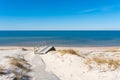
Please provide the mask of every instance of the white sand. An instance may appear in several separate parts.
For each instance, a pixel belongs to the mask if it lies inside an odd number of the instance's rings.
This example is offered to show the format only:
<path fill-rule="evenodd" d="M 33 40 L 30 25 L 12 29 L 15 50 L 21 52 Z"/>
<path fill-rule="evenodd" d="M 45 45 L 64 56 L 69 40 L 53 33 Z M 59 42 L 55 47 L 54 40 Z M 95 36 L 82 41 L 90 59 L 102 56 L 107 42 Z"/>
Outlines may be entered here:
<path fill-rule="evenodd" d="M 118 69 L 113 70 L 106 68 L 106 65 L 102 65 L 98 66 L 97 64 L 92 64 L 93 69 L 89 69 L 89 66 L 84 63 L 85 59 L 79 56 L 75 55 L 67 54 L 62 56 L 59 52 L 55 51 L 47 53 L 49 54 L 40 55 L 36 55 L 34 54 L 32 49 L 30 49 L 27 51 L 23 51 L 17 47 L 17 48 L 7 50 L 5 47 L 2 51 L 3 47 L 0 51 L 0 65 L 5 66 L 5 68 L 10 68 L 8 60 L 3 56 L 13 56 L 16 54 L 20 54 L 24 55 L 26 60 L 33 66 L 31 68 L 32 70 L 33 71 L 28 74 L 32 77 L 33 77 L 32 80 L 67 80 L 120 80 L 120 67 L 116 68 Z M 120 54 L 119 47 L 97 47 L 99 48 L 93 47 L 75 48 L 71 47 L 71 49 L 73 49 L 77 50 L 80 54 L 87 55 L 87 57 L 91 58 L 94 57 L 101 57 L 101 56 L 108 59 L 120 59 Z M 0 80 L 11 80 L 13 79 L 11 78 L 15 76 L 13 74 L 10 74 L 6 75 L 0 75 Z M 116 49 L 119 51 L 112 51 L 107 51 L 112 49 Z M 57 46 L 57 49 L 67 49 L 69 48 L 63 48 L 59 47 L 59 48 Z"/>

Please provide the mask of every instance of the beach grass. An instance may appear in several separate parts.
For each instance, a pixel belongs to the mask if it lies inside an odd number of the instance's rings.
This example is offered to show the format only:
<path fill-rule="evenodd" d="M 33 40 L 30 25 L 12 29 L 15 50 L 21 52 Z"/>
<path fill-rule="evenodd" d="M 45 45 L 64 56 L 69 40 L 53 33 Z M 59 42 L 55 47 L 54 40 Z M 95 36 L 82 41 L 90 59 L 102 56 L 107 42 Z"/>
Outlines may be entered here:
<path fill-rule="evenodd" d="M 111 49 L 104 51 L 107 52 L 119 52 L 120 50 L 116 48 L 112 49 Z"/>
<path fill-rule="evenodd" d="M 110 59 L 102 58 L 98 57 L 94 57 L 91 59 L 87 59 L 85 60 L 85 64 L 86 64 L 91 68 L 92 67 L 91 64 L 96 63 L 99 67 L 101 65 L 105 65 L 106 64 L 108 68 L 109 69 L 116 70 L 120 65 L 120 60 Z"/>
<path fill-rule="evenodd" d="M 68 54 L 75 55 L 76 55 L 83 58 L 84 60 L 86 57 L 86 55 L 84 55 L 78 51 L 77 51 L 73 49 L 59 49 L 61 50 L 56 50 L 62 55 Z"/>
<path fill-rule="evenodd" d="M 3 66 L 0 65 L 0 74 L 4 74 L 4 70 L 5 70 Z"/>
<path fill-rule="evenodd" d="M 78 52 L 72 49 L 61 49 L 56 51 L 60 52 L 60 54 L 65 55 L 65 54 L 69 54 L 78 55 Z"/>
<path fill-rule="evenodd" d="M 9 59 L 9 62 L 13 69 L 12 73 L 14 73 L 16 77 L 16 80 L 22 80 L 19 78 L 21 78 L 29 72 L 31 71 L 31 67 L 30 69 L 31 65 L 24 59 L 24 57 L 19 56 L 21 55 L 16 55 L 18 56 L 16 57 L 7 56 L 5 57 Z"/>
<path fill-rule="evenodd" d="M 10 64 L 13 66 L 17 67 L 26 71 L 27 72 L 31 71 L 30 70 L 30 67 L 24 66 L 27 64 L 25 63 L 29 64 L 26 62 L 21 61 L 23 60 L 16 59 L 12 59 L 11 61 L 10 59 Z"/>

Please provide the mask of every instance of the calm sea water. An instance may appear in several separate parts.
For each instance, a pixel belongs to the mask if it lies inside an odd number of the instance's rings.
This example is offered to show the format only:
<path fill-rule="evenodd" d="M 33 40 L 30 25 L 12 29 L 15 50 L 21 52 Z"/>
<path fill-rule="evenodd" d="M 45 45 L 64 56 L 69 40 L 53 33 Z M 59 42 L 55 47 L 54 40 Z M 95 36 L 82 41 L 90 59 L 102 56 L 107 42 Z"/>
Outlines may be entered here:
<path fill-rule="evenodd" d="M 64 46 L 120 46 L 120 31 L 0 31 L 0 46 L 38 46 L 47 45 Z"/>

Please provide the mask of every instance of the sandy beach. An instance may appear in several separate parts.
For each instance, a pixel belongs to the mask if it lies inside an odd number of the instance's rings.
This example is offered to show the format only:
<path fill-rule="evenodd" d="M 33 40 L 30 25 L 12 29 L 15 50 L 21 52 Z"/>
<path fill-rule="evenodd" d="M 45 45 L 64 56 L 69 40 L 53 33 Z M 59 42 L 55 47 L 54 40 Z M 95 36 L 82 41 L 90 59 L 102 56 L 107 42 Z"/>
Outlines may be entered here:
<path fill-rule="evenodd" d="M 120 78 L 120 47 L 77 47 L 55 47 L 56 49 L 56 51 L 51 51 L 46 54 L 34 54 L 34 47 L 28 47 L 20 46 L 22 47 L 16 46 L 1 46 L 0 49 L 0 80 L 12 80 L 16 78 L 16 77 L 19 78 L 21 77 L 25 79 L 23 80 L 119 80 Z"/>

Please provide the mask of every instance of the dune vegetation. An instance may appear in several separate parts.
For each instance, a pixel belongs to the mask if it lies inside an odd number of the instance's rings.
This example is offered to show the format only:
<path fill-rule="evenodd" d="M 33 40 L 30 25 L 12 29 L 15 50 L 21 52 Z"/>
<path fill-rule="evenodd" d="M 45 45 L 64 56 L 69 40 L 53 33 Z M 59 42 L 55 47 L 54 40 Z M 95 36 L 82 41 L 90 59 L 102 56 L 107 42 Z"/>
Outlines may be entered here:
<path fill-rule="evenodd" d="M 111 49 L 104 51 L 107 52 L 119 52 L 120 50 L 116 48 L 112 49 Z"/>
<path fill-rule="evenodd" d="M 63 55 L 68 54 L 79 55 L 78 52 L 72 49 L 61 49 L 56 51 L 61 52 L 59 53 Z"/>
<path fill-rule="evenodd" d="M 12 72 L 16 77 L 16 80 L 21 80 L 21 78 L 27 74 L 27 73 L 31 71 L 30 67 L 32 66 L 25 60 L 23 56 L 17 55 L 17 57 L 13 57 L 7 56 L 5 57 L 9 59 L 9 62 L 13 69 Z"/>
<path fill-rule="evenodd" d="M 112 70 L 116 70 L 120 65 L 120 60 L 110 59 L 102 58 L 98 57 L 94 57 L 90 59 L 86 59 L 85 61 L 85 65 L 86 63 L 89 67 L 90 68 L 94 67 L 92 66 L 90 65 L 92 64 L 97 64 L 97 66 L 106 65 L 108 69 Z"/>
<path fill-rule="evenodd" d="M 4 74 L 4 70 L 5 70 L 3 66 L 1 64 L 0 67 L 0 75 Z"/>

